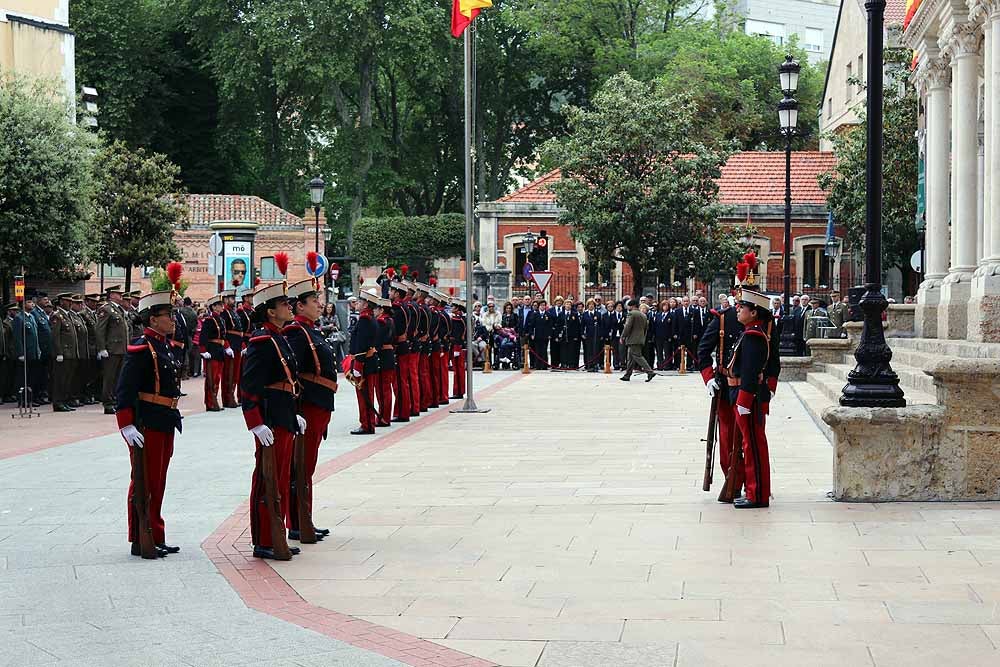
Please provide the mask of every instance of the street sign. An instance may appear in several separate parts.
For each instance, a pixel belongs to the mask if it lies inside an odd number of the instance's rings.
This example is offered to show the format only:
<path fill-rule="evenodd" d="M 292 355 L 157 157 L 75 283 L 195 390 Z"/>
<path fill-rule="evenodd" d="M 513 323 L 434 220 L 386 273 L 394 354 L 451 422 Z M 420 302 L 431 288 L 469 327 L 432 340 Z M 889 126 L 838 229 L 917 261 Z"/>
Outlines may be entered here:
<path fill-rule="evenodd" d="M 315 271 L 314 271 L 309 268 L 308 259 L 306 262 L 306 269 L 310 276 L 317 278 L 326 274 L 328 270 L 328 259 L 322 255 L 317 255 L 317 265 Z"/>
<path fill-rule="evenodd" d="M 533 265 L 530 261 L 526 261 L 523 270 L 523 275 L 526 279 L 530 279 L 534 271 Z"/>
<path fill-rule="evenodd" d="M 330 280 L 335 283 L 339 277 L 340 273 L 340 264 L 336 262 L 331 262 L 329 270 Z"/>
<path fill-rule="evenodd" d="M 25 297 L 25 284 L 23 276 L 15 276 L 15 284 L 14 286 L 15 300 L 19 303 L 23 302 Z"/>
<path fill-rule="evenodd" d="M 919 250 L 914 252 L 910 259 L 910 263 L 913 270 L 918 273 L 922 273 L 921 252 Z"/>
<path fill-rule="evenodd" d="M 222 248 L 222 241 L 219 234 L 216 233 L 211 236 L 209 241 L 209 245 L 210 249 L 213 254 L 217 254 L 221 252 Z"/>
<path fill-rule="evenodd" d="M 551 281 L 552 276 L 552 272 L 548 271 L 536 271 L 529 274 L 539 292 L 544 296 L 545 292 Z"/>

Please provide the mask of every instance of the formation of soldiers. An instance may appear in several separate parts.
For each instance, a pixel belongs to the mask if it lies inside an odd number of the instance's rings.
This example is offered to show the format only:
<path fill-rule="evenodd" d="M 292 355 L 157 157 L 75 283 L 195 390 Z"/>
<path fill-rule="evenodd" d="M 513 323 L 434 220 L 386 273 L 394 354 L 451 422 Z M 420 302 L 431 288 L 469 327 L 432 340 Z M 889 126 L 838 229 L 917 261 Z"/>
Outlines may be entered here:
<path fill-rule="evenodd" d="M 326 437 L 338 386 L 337 354 L 316 326 L 322 307 L 314 280 L 306 280 L 290 285 L 280 283 L 245 292 L 225 291 L 206 301 L 208 310 L 194 338 L 204 364 L 206 410 L 215 411 L 239 407 L 255 443 L 255 467 L 251 484 L 251 533 L 255 557 L 286 560 L 299 553 L 301 548 L 288 546 L 287 539 L 313 544 L 331 532 L 311 523 L 312 481 L 322 440 Z M 405 280 L 395 280 L 359 294 L 364 303 L 351 342 L 351 354 L 343 361 L 343 373 L 355 389 L 361 423 L 352 433 L 364 436 L 465 395 L 465 301 L 440 292 L 431 285 Z M 180 431 L 181 417 L 177 408 L 180 392 L 178 333 L 171 292 L 156 292 L 141 298 L 136 310 L 144 329 L 126 346 L 123 365 L 116 385 L 114 409 L 122 435 L 129 447 L 134 471 L 129 493 L 129 536 L 133 554 L 151 559 L 179 551 L 167 543 L 161 508 L 175 430 Z"/>
<path fill-rule="evenodd" d="M 0 401 L 35 407 L 51 404 L 54 412 L 70 412 L 82 406 L 103 402 L 106 413 L 114 413 L 114 391 L 129 340 L 142 333 L 137 308 L 140 292 L 125 295 L 120 286 L 112 286 L 102 294 L 61 293 L 51 300 L 46 294 L 32 294 L 25 299 L 23 306 L 15 303 L 4 305 L 0 325 Z"/>

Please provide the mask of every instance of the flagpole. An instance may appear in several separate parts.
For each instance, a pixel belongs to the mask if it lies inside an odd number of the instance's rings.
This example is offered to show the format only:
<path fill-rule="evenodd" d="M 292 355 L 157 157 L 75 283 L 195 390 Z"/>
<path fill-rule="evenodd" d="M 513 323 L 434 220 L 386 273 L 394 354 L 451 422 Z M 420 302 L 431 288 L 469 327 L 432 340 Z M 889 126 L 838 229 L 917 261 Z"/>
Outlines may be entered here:
<path fill-rule="evenodd" d="M 472 302 L 473 288 L 473 248 L 474 190 L 472 152 L 473 106 L 473 70 L 474 22 L 464 30 L 464 137 L 465 179 L 464 199 L 465 203 L 465 270 L 466 288 L 465 292 L 466 306 L 466 397 L 462 407 L 451 411 L 457 413 L 484 413 L 490 410 L 477 407 L 474 397 L 473 374 L 473 306 Z"/>

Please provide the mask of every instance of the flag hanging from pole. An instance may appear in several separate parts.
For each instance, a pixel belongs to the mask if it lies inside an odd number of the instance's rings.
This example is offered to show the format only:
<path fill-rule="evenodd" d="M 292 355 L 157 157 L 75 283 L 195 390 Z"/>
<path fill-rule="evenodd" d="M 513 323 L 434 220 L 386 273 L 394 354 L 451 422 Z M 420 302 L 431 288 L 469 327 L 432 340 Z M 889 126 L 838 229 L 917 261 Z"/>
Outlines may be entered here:
<path fill-rule="evenodd" d="M 464 32 L 472 22 L 479 14 L 481 9 L 492 7 L 492 0 L 453 0 L 451 19 L 451 34 L 456 38 L 460 38 Z"/>

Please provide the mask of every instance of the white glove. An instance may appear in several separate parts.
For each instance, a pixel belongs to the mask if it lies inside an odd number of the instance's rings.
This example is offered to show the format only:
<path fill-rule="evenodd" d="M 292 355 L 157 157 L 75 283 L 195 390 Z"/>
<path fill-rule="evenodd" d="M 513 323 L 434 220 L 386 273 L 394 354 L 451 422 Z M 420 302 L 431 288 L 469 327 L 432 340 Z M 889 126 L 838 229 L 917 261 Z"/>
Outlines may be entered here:
<path fill-rule="evenodd" d="M 225 353 L 228 357 L 233 358 L 234 356 L 234 352 L 232 348 L 225 348 Z"/>
<path fill-rule="evenodd" d="M 99 359 L 105 359 L 109 358 L 109 354 L 108 350 L 102 350 L 98 352 L 97 357 Z"/>
<path fill-rule="evenodd" d="M 60 363 L 64 361 L 64 356 L 62 355 L 57 355 L 56 360 L 56 362 Z"/>
<path fill-rule="evenodd" d="M 252 432 L 264 447 L 268 447 L 272 445 L 274 441 L 274 437 L 273 433 L 269 427 L 265 425 L 259 425 L 250 430 Z"/>
<path fill-rule="evenodd" d="M 737 405 L 737 410 L 740 415 L 749 415 L 751 412 L 751 410 L 741 405 Z"/>
<path fill-rule="evenodd" d="M 134 425 L 128 425 L 119 430 L 127 444 L 131 447 L 143 448 L 144 442 L 144 438 Z"/>
<path fill-rule="evenodd" d="M 461 356 L 461 351 L 455 351 L 454 353 L 454 357 L 456 358 L 460 358 Z"/>
<path fill-rule="evenodd" d="M 21 355 L 23 356 L 18 356 L 17 360 L 20 362 L 24 362 L 25 360 L 25 356 Z"/>
<path fill-rule="evenodd" d="M 719 385 L 717 379 L 713 377 L 706 385 L 706 388 L 710 397 L 714 398 L 716 394 L 719 390 Z"/>
<path fill-rule="evenodd" d="M 359 370 L 355 369 L 352 371 L 352 375 L 355 377 L 360 377 L 362 376 L 362 372 Z"/>
<path fill-rule="evenodd" d="M 296 415 L 296 419 L 298 424 L 300 434 L 305 434 L 307 429 L 307 423 L 305 418 L 300 415 Z"/>
<path fill-rule="evenodd" d="M 210 353 L 208 352 L 203 352 L 202 354 L 201 352 L 201 357 L 206 360 L 210 360 L 212 357 Z"/>

